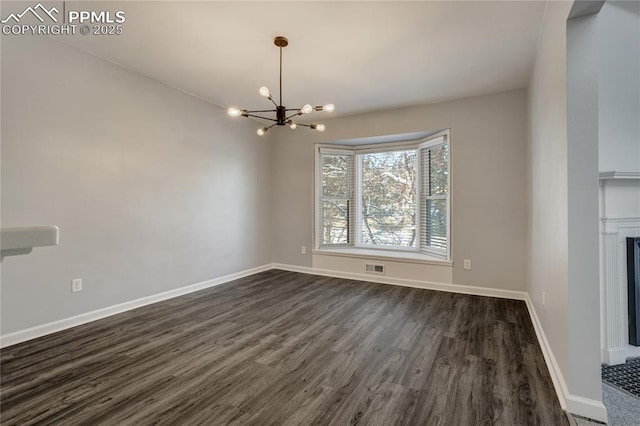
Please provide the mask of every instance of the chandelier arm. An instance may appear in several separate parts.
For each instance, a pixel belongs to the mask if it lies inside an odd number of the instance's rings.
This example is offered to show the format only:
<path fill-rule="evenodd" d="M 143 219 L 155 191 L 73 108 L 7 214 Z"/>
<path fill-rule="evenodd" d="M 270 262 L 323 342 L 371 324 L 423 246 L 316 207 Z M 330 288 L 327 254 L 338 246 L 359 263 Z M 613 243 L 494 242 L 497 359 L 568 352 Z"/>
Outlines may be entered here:
<path fill-rule="evenodd" d="M 245 112 L 250 113 L 256 113 L 260 112 L 258 113 L 265 112 L 276 112 L 276 110 L 248 110 Z"/>
<path fill-rule="evenodd" d="M 258 115 L 248 114 L 247 117 L 253 117 L 262 119 L 276 122 L 277 124 L 277 120 L 271 118 L 259 116 Z"/>
<path fill-rule="evenodd" d="M 273 124 L 267 127 L 267 130 L 277 125 L 277 123 Z"/>
<path fill-rule="evenodd" d="M 297 126 L 302 126 L 311 128 L 311 125 L 308 124 L 296 123 Z"/>
<path fill-rule="evenodd" d="M 273 106 L 279 107 L 279 105 L 274 101 L 272 97 L 269 98 L 269 100 L 275 105 Z"/>
<path fill-rule="evenodd" d="M 287 120 L 302 114 L 298 112 L 298 113 L 292 115 L 285 118 L 285 120 Z"/>

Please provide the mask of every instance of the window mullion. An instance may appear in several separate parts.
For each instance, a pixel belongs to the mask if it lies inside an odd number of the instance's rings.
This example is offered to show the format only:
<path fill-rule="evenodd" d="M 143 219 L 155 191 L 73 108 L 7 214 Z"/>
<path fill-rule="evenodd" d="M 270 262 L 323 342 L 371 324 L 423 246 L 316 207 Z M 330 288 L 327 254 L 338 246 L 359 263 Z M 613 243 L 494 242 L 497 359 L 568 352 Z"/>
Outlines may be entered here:
<path fill-rule="evenodd" d="M 353 178 L 354 185 L 353 189 L 354 209 L 354 239 L 353 243 L 356 248 L 362 245 L 362 193 L 362 155 L 356 155 L 354 159 L 354 180 Z"/>
<path fill-rule="evenodd" d="M 422 230 L 421 221 L 422 217 L 421 212 L 422 194 L 421 181 L 422 177 L 421 160 L 420 150 L 416 148 L 416 153 L 414 161 L 415 174 L 414 179 L 414 187 L 416 192 L 414 205 L 415 223 L 415 238 L 416 244 L 415 244 L 417 251 L 420 251 L 422 239 Z"/>

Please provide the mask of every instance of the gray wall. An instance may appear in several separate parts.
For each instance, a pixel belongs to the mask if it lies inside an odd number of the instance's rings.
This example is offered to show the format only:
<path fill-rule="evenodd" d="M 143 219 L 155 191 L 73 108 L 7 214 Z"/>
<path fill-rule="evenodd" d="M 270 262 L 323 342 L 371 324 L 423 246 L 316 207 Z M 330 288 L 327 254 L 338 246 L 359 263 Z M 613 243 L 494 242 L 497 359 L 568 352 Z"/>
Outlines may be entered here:
<path fill-rule="evenodd" d="M 598 74 L 599 100 L 598 105 L 599 123 L 599 166 L 601 171 L 640 171 L 640 1 L 607 1 L 598 15 L 599 51 L 600 57 Z"/>
<path fill-rule="evenodd" d="M 570 393 L 598 401 L 602 401 L 601 379 L 600 320 L 599 251 L 599 223 L 598 126 L 598 72 L 600 57 L 598 50 L 598 15 L 589 15 L 567 20 L 567 160 L 568 274 L 569 304 L 568 308 L 569 328 L 569 372 L 564 374 Z"/>
<path fill-rule="evenodd" d="M 537 54 L 529 89 L 529 128 L 527 192 L 528 196 L 527 239 L 527 288 L 552 350 L 563 374 L 567 375 L 569 362 L 568 353 L 568 251 L 567 222 L 567 92 L 566 69 L 566 20 L 571 6 L 571 2 L 549 2 L 542 30 Z M 543 291 L 547 297 L 543 305 Z"/>
<path fill-rule="evenodd" d="M 2 37 L 2 226 L 59 225 L 61 232 L 59 247 L 35 249 L 31 255 L 5 258 L 2 264 L 2 334 L 4 334 L 262 265 L 270 262 L 269 143 L 255 135 L 254 122 L 232 122 L 223 109 L 44 37 Z M 70 279 L 83 277 L 84 291 L 71 294 Z"/>
<path fill-rule="evenodd" d="M 318 112 L 317 120 L 327 124 L 327 132 L 308 135 L 303 127 L 293 131 L 282 129 L 272 141 L 272 186 L 274 205 L 272 226 L 274 234 L 273 262 L 312 267 L 310 249 L 305 256 L 300 253 L 300 246 L 312 247 L 313 221 L 313 203 L 314 143 L 329 142 L 337 140 L 451 128 L 452 190 L 452 238 L 453 284 L 490 287 L 513 290 L 524 290 L 525 238 L 526 90 L 517 90 L 492 95 L 475 97 L 449 102 L 325 120 Z M 472 259 L 472 270 L 463 270 L 463 259 Z"/>
<path fill-rule="evenodd" d="M 549 2 L 529 89 L 529 137 L 528 150 L 527 288 L 567 389 L 567 405 L 569 410 L 594 417 L 605 413 L 604 407 L 582 402 L 581 398 L 601 402 L 598 261 L 598 62 L 596 15 L 591 15 L 567 21 L 572 2 Z"/>

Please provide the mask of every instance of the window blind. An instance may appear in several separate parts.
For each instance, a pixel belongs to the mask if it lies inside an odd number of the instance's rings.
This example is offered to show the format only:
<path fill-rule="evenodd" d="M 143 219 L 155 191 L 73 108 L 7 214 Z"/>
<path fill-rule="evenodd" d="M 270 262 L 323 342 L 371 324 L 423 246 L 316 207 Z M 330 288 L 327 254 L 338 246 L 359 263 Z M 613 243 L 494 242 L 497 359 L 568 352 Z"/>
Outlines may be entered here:
<path fill-rule="evenodd" d="M 319 219 L 317 237 L 321 246 L 329 246 L 352 245 L 354 237 L 353 215 L 352 211 L 353 207 L 354 157 L 352 152 L 335 150 L 321 150 L 319 165 L 319 195 L 317 216 Z"/>
<path fill-rule="evenodd" d="M 420 190 L 421 194 L 420 213 L 422 232 L 421 231 L 420 251 L 443 258 L 448 258 L 449 210 L 449 152 L 447 140 L 443 137 L 420 146 L 419 151 L 421 167 Z"/>

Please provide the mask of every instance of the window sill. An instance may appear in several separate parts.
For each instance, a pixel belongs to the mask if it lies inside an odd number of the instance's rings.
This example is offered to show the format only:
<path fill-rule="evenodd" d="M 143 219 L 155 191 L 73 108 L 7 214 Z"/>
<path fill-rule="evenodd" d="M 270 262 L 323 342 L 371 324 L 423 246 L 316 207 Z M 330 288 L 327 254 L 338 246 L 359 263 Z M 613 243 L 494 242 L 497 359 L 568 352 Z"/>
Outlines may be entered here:
<path fill-rule="evenodd" d="M 374 249 L 348 248 L 339 249 L 334 248 L 330 249 L 315 249 L 311 252 L 315 255 L 321 255 L 336 256 L 356 258 L 394 261 L 408 263 L 430 264 L 440 266 L 453 266 L 453 262 L 448 260 L 441 259 L 421 253 Z"/>

